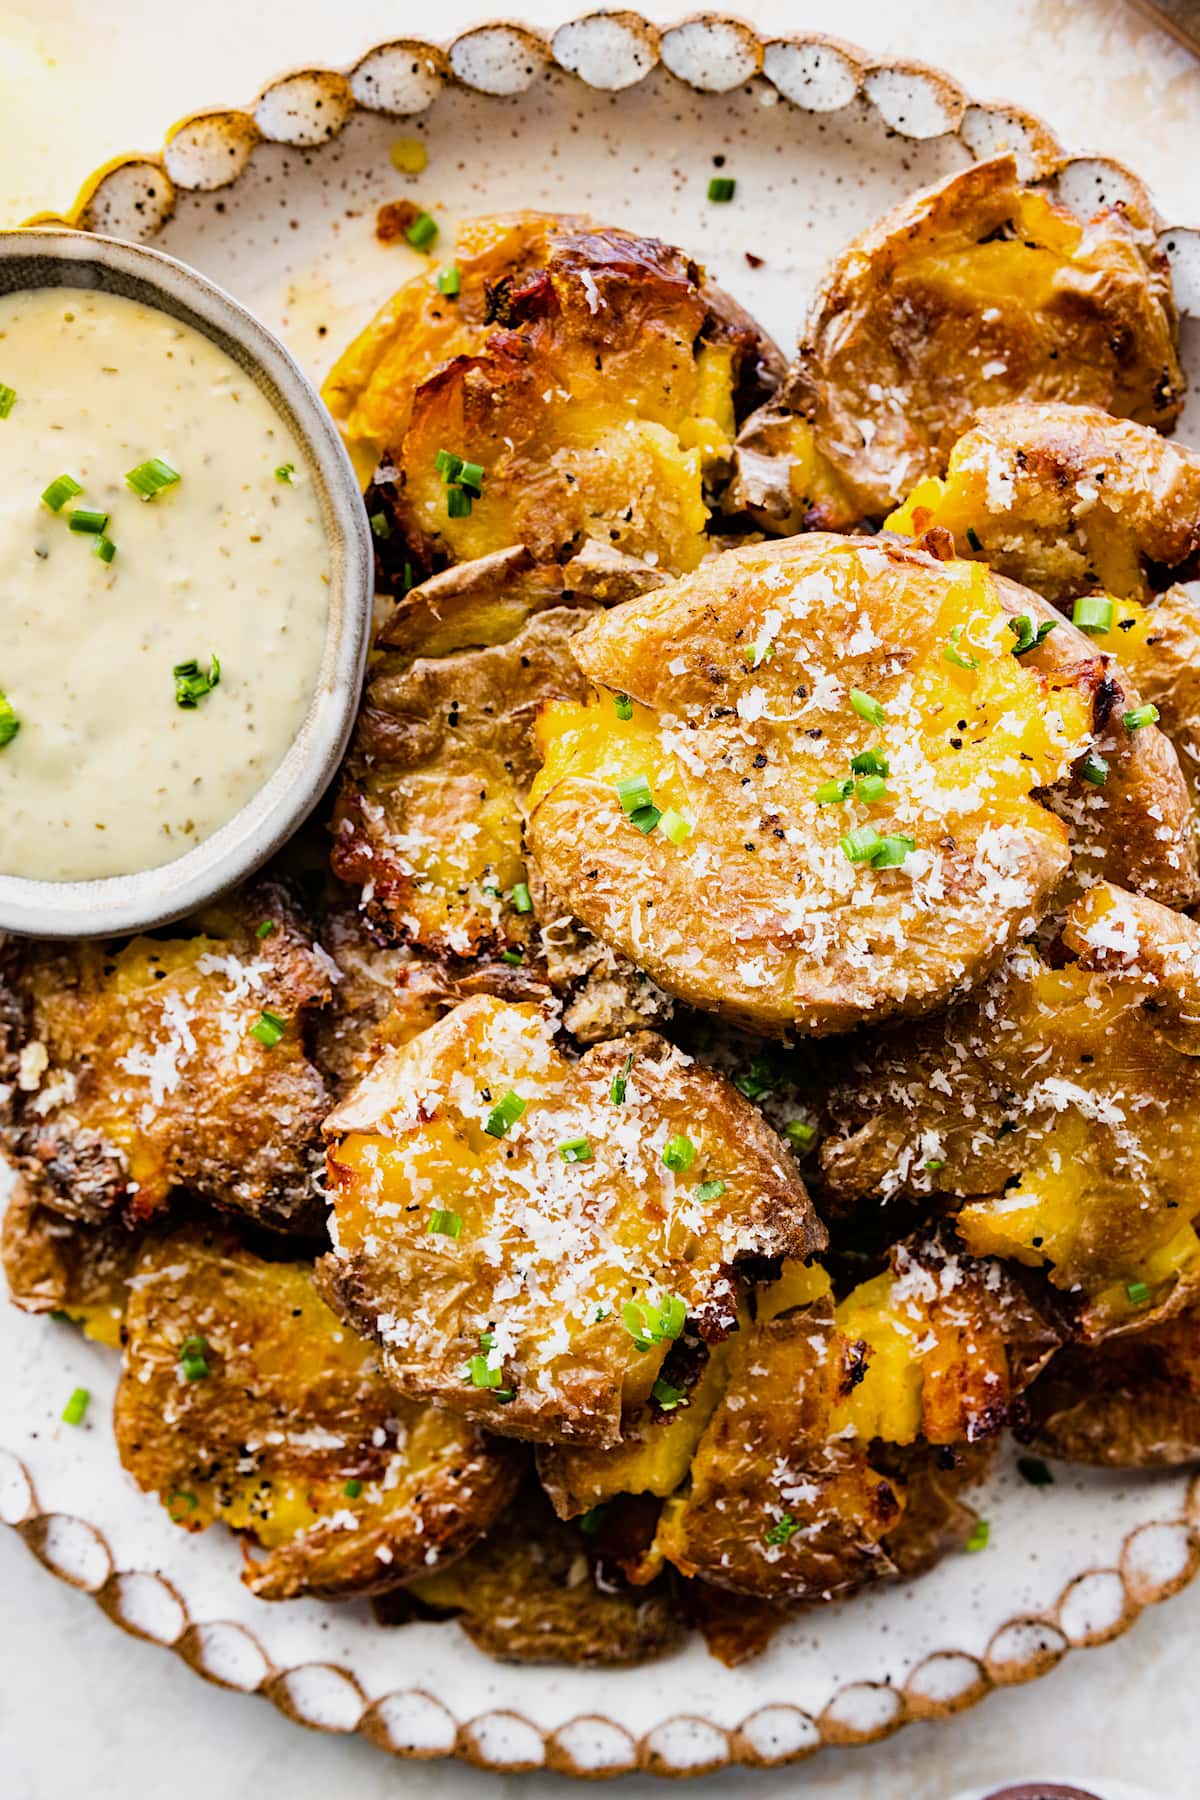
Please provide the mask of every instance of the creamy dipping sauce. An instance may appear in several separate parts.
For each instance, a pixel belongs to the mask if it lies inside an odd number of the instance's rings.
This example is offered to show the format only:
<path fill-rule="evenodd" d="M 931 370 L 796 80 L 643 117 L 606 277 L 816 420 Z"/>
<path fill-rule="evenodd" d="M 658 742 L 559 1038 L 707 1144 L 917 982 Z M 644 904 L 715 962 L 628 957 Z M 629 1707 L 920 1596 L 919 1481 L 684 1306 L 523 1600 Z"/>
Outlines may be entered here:
<path fill-rule="evenodd" d="M 298 442 L 252 379 L 205 335 L 142 303 L 102 292 L 57 287 L 0 295 L 0 383 L 17 395 L 0 424 L 0 694 L 0 837 L 0 873 L 46 880 L 102 878 L 152 868 L 176 858 L 212 834 L 248 801 L 282 760 L 306 715 L 322 660 L 329 606 L 329 554 L 311 472 Z M 176 666 L 198 663 L 202 691 L 216 655 L 220 682 L 187 706 L 177 704 Z M 124 477 L 155 458 L 180 477 L 143 501 Z M 108 563 L 96 551 L 99 534 L 70 526 L 76 509 L 109 515 L 102 534 L 116 550 Z M 53 513 L 40 496 L 64 473 L 82 488 Z"/>

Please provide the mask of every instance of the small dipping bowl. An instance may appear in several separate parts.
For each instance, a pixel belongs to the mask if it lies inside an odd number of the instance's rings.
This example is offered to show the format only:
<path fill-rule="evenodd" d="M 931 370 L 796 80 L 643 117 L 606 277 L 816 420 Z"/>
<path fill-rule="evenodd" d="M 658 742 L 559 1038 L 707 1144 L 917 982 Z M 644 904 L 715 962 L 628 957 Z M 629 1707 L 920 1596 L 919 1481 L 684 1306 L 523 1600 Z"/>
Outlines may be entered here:
<path fill-rule="evenodd" d="M 249 377 L 295 436 L 307 457 L 329 558 L 328 617 L 321 660 L 306 715 L 282 760 L 248 802 L 211 835 L 172 861 L 143 871 L 90 880 L 36 880 L 0 872 L 0 930 L 55 939 L 127 934 L 166 923 L 200 907 L 247 877 L 287 841 L 315 806 L 337 770 L 354 723 L 370 636 L 373 598 L 373 549 L 359 485 L 338 433 L 312 384 L 283 345 L 231 296 L 188 266 L 146 247 L 70 230 L 33 228 L 0 231 L 0 294 L 47 288 L 100 290 L 132 299 L 177 320 L 211 340 Z"/>

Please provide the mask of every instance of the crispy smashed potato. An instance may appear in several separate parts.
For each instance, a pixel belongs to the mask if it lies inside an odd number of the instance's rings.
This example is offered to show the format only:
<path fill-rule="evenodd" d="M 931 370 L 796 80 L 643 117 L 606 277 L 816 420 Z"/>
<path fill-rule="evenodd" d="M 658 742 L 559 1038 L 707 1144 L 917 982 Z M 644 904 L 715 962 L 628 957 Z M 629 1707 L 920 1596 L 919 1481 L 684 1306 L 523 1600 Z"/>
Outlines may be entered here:
<path fill-rule="evenodd" d="M 455 247 L 458 295 L 440 294 L 433 270 L 406 284 L 340 359 L 322 391 L 362 471 L 383 464 L 369 503 L 420 572 L 524 544 L 542 564 L 563 561 L 589 539 L 675 573 L 694 567 L 706 552 L 707 489 L 725 471 L 739 419 L 766 397 L 782 373 L 782 358 L 760 329 L 678 249 L 576 218 L 526 213 L 472 221 L 462 227 Z M 440 451 L 468 462 L 474 479 L 465 487 L 438 461 Z"/>
<path fill-rule="evenodd" d="M 1070 1348 L 1057 1357 L 1027 1393 L 1028 1418 L 1019 1435 L 1044 1455 L 1113 1468 L 1171 1467 L 1200 1460 L 1200 1315 L 1191 1309 L 1132 1336 L 1122 1336 L 1091 1349 Z"/>
<path fill-rule="evenodd" d="M 1061 607 L 1098 589 L 1120 598 L 1146 602 L 1172 571 L 1186 575 L 1200 550 L 1200 455 L 1169 442 L 1152 429 L 1090 405 L 1016 404 L 985 409 L 950 453 L 945 477 L 926 477 L 885 522 L 887 529 L 918 537 L 933 525 L 951 532 L 958 557 L 976 556 Z"/>
<path fill-rule="evenodd" d="M 508 1662 L 609 1666 L 643 1662 L 674 1648 L 684 1634 L 683 1614 L 667 1581 L 632 1590 L 610 1565 L 597 1563 L 594 1542 L 588 1535 L 556 1518 L 535 1484 L 530 1484 L 480 1544 L 453 1566 L 414 1583 L 412 1590 L 424 1604 L 455 1612 L 470 1641 L 489 1655 Z"/>
<path fill-rule="evenodd" d="M 113 1414 L 121 1463 L 143 1489 L 159 1494 L 176 1524 L 199 1531 L 217 1519 L 246 1534 L 266 1555 L 249 1559 L 242 1579 L 263 1599 L 364 1594 L 397 1585 L 462 1553 L 492 1524 L 515 1490 L 518 1468 L 507 1446 L 491 1445 L 473 1425 L 398 1396 L 380 1374 L 375 1349 L 342 1324 L 317 1295 L 308 1264 L 263 1261 L 226 1236 L 192 1227 L 147 1246 L 133 1280 L 126 1320 L 126 1357 Z"/>
<path fill-rule="evenodd" d="M 550 1442 L 617 1443 L 622 1409 L 648 1399 L 670 1345 L 691 1325 L 708 1342 L 718 1342 L 736 1322 L 738 1262 L 750 1256 L 811 1255 L 825 1240 L 788 1151 L 735 1089 L 649 1033 L 596 1046 L 574 1063 L 554 1048 L 552 1021 L 533 1004 L 512 1005 L 480 994 L 400 1050 L 391 1050 L 327 1121 L 334 1252 L 321 1266 L 327 1290 L 349 1318 L 381 1340 L 385 1372 L 400 1390 L 483 1420 L 492 1431 Z"/>
<path fill-rule="evenodd" d="M 0 1234 L 0 1255 L 11 1301 L 25 1312 L 59 1314 L 82 1326 L 88 1336 L 111 1347 L 118 1347 L 127 1294 L 127 1283 L 141 1253 L 143 1236 L 112 1216 L 99 1225 L 82 1224 L 31 1200 L 24 1184 L 18 1181 L 9 1199 Z"/>
<path fill-rule="evenodd" d="M 1063 942 L 1075 959 L 1054 967 L 1029 945 L 1018 950 L 982 990 L 935 1024 L 881 1037 L 833 1088 L 820 1156 L 823 1184 L 835 1202 L 941 1194 L 964 1201 L 955 1224 L 969 1250 L 1043 1268 L 1067 1296 L 1086 1340 L 1135 1329 L 1184 1306 L 1200 1278 L 1200 1241 L 1197 1237 L 1200 1082 L 1200 928 L 1184 916 L 1100 882 L 1073 904 L 1067 916 Z"/>
<path fill-rule="evenodd" d="M 363 1076 L 390 1044 L 402 1042 L 439 1016 L 436 1005 L 431 1005 L 421 982 L 414 995 L 411 981 L 417 970 L 408 947 L 382 942 L 358 908 L 348 903 L 333 906 L 322 920 L 319 933 L 321 947 L 331 959 L 331 1002 L 316 1015 L 313 1036 L 313 1058 L 332 1092 L 341 1093 Z"/>
<path fill-rule="evenodd" d="M 31 1198 L 73 1218 L 96 1224 L 115 1212 L 143 1221 L 161 1210 L 179 1188 L 279 1229 L 319 1229 L 321 1206 L 312 1180 L 319 1167 L 320 1124 L 328 1103 L 323 1081 L 304 1050 L 307 1013 L 329 998 L 330 978 L 285 887 L 261 880 L 165 937 L 138 937 L 123 944 L 10 942 L 0 949 L 0 984 L 10 995 L 9 1061 L 15 1076 L 11 1116 L 4 1130 L 5 1149 L 27 1182 Z"/>
<path fill-rule="evenodd" d="M 930 1010 L 985 974 L 1016 936 L 1033 929 L 1069 863 L 1067 830 L 1034 795 L 1065 780 L 1094 739 L 1097 707 L 1113 705 L 1104 659 L 1066 623 L 1022 656 L 1019 623 L 1055 614 L 1034 596 L 970 563 L 945 563 L 915 547 L 814 534 L 787 544 L 756 545 L 714 558 L 693 576 L 595 619 L 572 641 L 573 654 L 600 691 L 589 702 L 548 705 L 537 726 L 545 762 L 530 795 L 530 846 L 547 885 L 586 926 L 678 997 L 763 1033 L 843 1031 L 863 1020 Z"/>
<path fill-rule="evenodd" d="M 767 415 L 749 419 L 740 441 L 750 453 L 729 502 L 748 508 L 767 529 L 842 528 L 858 519 L 879 520 L 922 478 L 942 473 L 952 448 L 981 408 L 1022 400 L 1083 403 L 1166 430 L 1180 413 L 1185 387 L 1177 353 L 1177 323 L 1166 259 L 1155 246 L 1152 225 L 1126 204 L 1100 211 L 1084 225 L 1040 191 L 1021 186 L 1011 154 L 970 166 L 905 201 L 844 249 L 829 270 L 811 308 L 798 358 Z"/>
<path fill-rule="evenodd" d="M 1189 589 L 1177 585 L 1166 592 L 1146 616 L 1143 639 L 1144 651 L 1133 664 L 1142 698 L 1158 707 L 1163 730 L 1174 744 L 1195 805 L 1200 805 L 1200 599 Z"/>
<path fill-rule="evenodd" d="M 336 875 L 362 888 L 368 916 L 396 937 L 443 954 L 466 957 L 488 950 L 520 955 L 532 940 L 534 917 L 514 903 L 519 886 L 528 887 L 523 840 L 523 803 L 539 763 L 531 729 L 538 706 L 551 698 L 582 697 L 587 684 L 570 652 L 570 641 L 589 615 L 578 608 L 556 607 L 534 613 L 509 640 L 432 659 L 384 650 L 373 663 L 335 810 L 332 861 Z"/>

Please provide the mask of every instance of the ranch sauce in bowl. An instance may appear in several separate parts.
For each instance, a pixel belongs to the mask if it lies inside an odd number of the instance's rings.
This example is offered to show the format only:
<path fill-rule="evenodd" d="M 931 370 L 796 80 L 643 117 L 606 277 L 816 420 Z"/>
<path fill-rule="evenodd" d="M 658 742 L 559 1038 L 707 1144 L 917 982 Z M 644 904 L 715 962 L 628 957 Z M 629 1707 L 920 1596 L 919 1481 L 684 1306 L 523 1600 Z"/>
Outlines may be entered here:
<path fill-rule="evenodd" d="M 59 286 L 0 293 L 0 696 L 0 874 L 49 881 L 94 880 L 155 868 L 189 852 L 239 812 L 280 764 L 306 716 L 320 669 L 329 619 L 330 556 L 312 476 L 299 442 L 256 383 L 212 339 L 161 310 L 112 292 Z"/>

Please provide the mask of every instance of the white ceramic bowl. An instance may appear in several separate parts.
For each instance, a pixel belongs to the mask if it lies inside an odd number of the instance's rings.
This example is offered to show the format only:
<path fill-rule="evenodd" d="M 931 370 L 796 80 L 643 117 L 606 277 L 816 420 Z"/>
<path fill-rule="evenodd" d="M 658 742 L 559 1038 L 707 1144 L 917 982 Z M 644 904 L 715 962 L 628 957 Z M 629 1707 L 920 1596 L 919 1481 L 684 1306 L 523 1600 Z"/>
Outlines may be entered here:
<path fill-rule="evenodd" d="M 100 289 L 141 301 L 198 330 L 224 350 L 256 383 L 299 440 L 311 466 L 330 558 L 329 618 L 320 669 L 306 715 L 284 759 L 249 802 L 209 838 L 168 864 L 140 872 L 96 880 L 51 882 L 0 874 L 0 930 L 50 937 L 84 937 L 132 932 L 177 919 L 245 878 L 291 836 L 315 805 L 337 769 L 354 721 L 370 633 L 374 556 L 358 483 L 339 436 L 314 387 L 282 344 L 254 316 L 214 283 L 171 257 L 139 245 L 75 231 L 39 228 L 0 232 L 0 293 L 49 286 Z"/>

